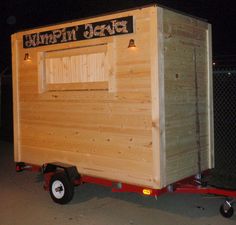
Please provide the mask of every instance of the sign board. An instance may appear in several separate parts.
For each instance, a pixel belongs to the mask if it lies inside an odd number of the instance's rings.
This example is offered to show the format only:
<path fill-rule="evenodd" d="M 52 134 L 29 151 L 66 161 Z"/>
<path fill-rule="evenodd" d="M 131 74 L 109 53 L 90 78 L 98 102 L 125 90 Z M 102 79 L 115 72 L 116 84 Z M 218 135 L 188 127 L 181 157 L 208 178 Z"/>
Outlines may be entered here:
<path fill-rule="evenodd" d="M 78 25 L 70 27 L 66 27 L 54 30 L 24 35 L 23 38 L 23 48 L 30 48 L 49 45 L 64 43 L 76 41 L 85 40 L 103 37 L 107 37 L 117 35 L 121 35 L 135 32 L 134 31 L 133 26 L 133 19 L 132 15 L 127 17 L 117 18 L 115 19 L 97 22 L 84 24 L 82 25 Z"/>

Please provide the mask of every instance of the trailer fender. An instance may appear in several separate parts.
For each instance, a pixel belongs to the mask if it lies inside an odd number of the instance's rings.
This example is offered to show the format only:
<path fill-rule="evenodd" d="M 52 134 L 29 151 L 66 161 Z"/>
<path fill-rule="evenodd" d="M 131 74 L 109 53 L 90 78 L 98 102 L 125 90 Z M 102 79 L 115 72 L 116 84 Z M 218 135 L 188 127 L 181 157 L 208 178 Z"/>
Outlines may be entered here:
<path fill-rule="evenodd" d="M 57 173 L 64 173 L 68 180 L 74 185 L 78 185 L 79 183 L 78 181 L 80 180 L 81 176 L 78 171 L 76 167 L 72 165 L 67 164 L 58 162 L 54 162 L 56 163 L 48 163 L 43 165 L 42 167 L 44 178 L 44 189 L 48 191 L 49 191 L 49 187 L 50 181 L 53 175 Z"/>

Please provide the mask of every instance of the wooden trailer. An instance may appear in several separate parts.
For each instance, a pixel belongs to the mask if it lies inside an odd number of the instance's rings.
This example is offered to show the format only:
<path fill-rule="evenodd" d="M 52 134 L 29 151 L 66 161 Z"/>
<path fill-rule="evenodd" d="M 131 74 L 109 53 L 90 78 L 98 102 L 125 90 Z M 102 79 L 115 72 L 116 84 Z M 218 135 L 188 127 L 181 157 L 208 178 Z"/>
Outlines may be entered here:
<path fill-rule="evenodd" d="M 15 162 L 41 166 L 46 163 L 57 162 L 75 166 L 80 176 L 87 176 L 156 189 L 161 189 L 177 181 L 213 167 L 212 79 L 211 42 L 211 25 L 205 21 L 154 5 L 124 11 L 25 31 L 12 35 L 13 90 L 14 96 L 14 152 Z"/>

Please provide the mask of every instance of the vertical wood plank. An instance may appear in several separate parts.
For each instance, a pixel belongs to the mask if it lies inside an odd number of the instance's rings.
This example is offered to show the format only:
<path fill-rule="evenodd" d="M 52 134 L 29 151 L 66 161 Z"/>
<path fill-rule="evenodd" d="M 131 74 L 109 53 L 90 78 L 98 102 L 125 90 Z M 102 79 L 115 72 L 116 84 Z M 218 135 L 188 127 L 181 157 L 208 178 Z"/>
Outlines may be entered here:
<path fill-rule="evenodd" d="M 46 68 L 48 67 L 47 63 L 49 62 L 45 61 L 45 53 L 43 52 L 39 52 L 38 55 L 38 87 L 39 93 L 43 93 L 46 89 Z"/>
<path fill-rule="evenodd" d="M 208 24 L 207 37 L 207 46 L 208 66 L 208 110 L 208 123 L 209 141 L 208 139 L 209 145 L 209 168 L 213 168 L 214 166 L 214 124 L 213 97 L 213 80 L 212 75 L 213 77 L 212 64 L 213 66 L 212 57 L 212 28 L 210 24 Z"/>
<path fill-rule="evenodd" d="M 20 114 L 19 95 L 19 53 L 18 46 L 17 35 L 12 35 L 11 39 L 12 47 L 12 67 L 13 95 L 13 111 L 14 131 L 14 160 L 17 162 L 21 161 L 21 156 L 20 129 Z"/>
<path fill-rule="evenodd" d="M 48 84 L 60 84 L 86 82 L 90 82 L 107 81 L 108 75 L 104 74 L 109 71 L 105 69 L 105 66 L 108 66 L 106 62 L 106 56 L 104 51 L 93 53 L 89 52 L 86 47 L 83 54 L 82 47 L 77 55 L 73 55 L 76 49 L 67 50 L 66 52 L 67 56 L 62 55 L 65 50 L 57 51 L 48 53 L 50 54 L 54 54 L 54 57 L 45 58 L 45 66 L 46 80 Z M 70 54 L 71 51 L 71 56 Z"/>
<path fill-rule="evenodd" d="M 161 176 L 160 179 L 161 183 L 161 187 L 167 186 L 166 185 L 166 148 L 165 143 L 166 139 L 165 134 L 165 88 L 164 75 L 165 77 L 164 70 L 165 63 L 164 58 L 164 38 L 163 17 L 163 9 L 159 7 L 158 8 L 157 18 L 158 24 L 157 28 L 158 36 L 158 43 L 157 47 L 158 55 L 158 72 L 159 92 L 159 133 L 160 139 L 159 143 L 160 149 L 160 172 Z"/>
<path fill-rule="evenodd" d="M 162 185 L 162 179 L 161 181 L 162 176 L 161 159 L 162 155 L 161 151 L 164 149 L 160 149 L 160 122 L 159 124 L 160 118 L 160 102 L 159 104 L 160 96 L 159 72 L 159 68 L 161 61 L 159 54 L 160 37 L 158 34 L 159 25 L 160 27 L 163 20 L 157 21 L 157 17 L 161 19 L 161 16 L 157 15 L 157 6 L 152 9 L 150 24 L 151 28 L 150 31 L 150 35 L 151 63 L 151 86 L 152 114 L 152 137 L 153 159 L 153 178 L 157 184 L 161 187 Z M 161 10 L 158 10 L 159 14 Z"/>

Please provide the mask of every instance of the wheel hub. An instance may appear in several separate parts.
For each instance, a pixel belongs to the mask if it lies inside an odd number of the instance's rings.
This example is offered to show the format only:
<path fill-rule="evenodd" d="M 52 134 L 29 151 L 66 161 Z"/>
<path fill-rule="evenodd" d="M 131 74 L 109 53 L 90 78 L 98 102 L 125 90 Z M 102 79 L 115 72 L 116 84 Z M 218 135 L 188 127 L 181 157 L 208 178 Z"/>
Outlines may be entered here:
<path fill-rule="evenodd" d="M 53 182 L 52 187 L 52 192 L 55 197 L 55 198 L 59 199 L 63 198 L 63 197 L 65 193 L 65 191 L 64 186 L 62 182 L 58 180 L 57 180 Z"/>

